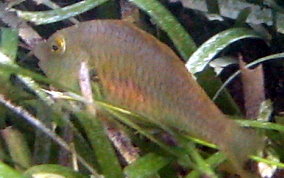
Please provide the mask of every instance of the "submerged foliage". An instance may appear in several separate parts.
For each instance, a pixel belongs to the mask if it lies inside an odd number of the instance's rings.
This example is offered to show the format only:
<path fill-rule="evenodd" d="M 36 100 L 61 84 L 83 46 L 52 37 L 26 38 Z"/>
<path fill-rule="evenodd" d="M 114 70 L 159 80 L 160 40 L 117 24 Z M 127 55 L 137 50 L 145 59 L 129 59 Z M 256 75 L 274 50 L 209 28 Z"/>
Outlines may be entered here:
<path fill-rule="evenodd" d="M 256 45 L 263 43 L 276 51 L 273 55 L 254 56 L 255 60 L 246 66 L 251 67 L 257 64 L 283 58 L 283 54 L 280 49 L 273 48 L 273 39 L 279 36 L 279 23 L 277 29 L 260 27 L 249 28 L 246 23 L 250 11 L 240 12 L 239 17 L 236 21 L 227 19 L 220 22 L 204 18 L 216 13 L 222 12 L 216 1 L 212 1 L 215 8 L 208 8 L 209 12 L 203 13 L 193 10 L 183 13 L 177 19 L 172 13 L 174 6 L 167 1 L 149 0 L 130 0 L 131 4 L 124 0 L 87 0 L 45 11 L 38 5 L 35 9 L 29 8 L 29 1 L 12 8 L 1 8 L 7 11 L 16 11 L 20 21 L 12 21 L 3 20 L 8 14 L 0 11 L 0 18 L 11 27 L 19 27 L 19 29 L 1 28 L 0 59 L 0 80 L 1 84 L 0 93 L 1 134 L 0 149 L 0 176 L 5 177 L 53 176 L 58 175 L 65 177 L 87 177 L 91 174 L 96 177 L 177 177 L 181 175 L 185 177 L 197 177 L 201 175 L 206 175 L 210 177 L 219 177 L 230 170 L 218 170 L 226 159 L 224 155 L 218 151 L 217 146 L 198 139 L 177 133 L 162 126 L 152 125 L 144 118 L 136 114 L 105 102 L 101 100 L 99 86 L 92 86 L 95 99 L 93 103 L 85 97 L 79 95 L 40 74 L 34 58 L 29 55 L 27 50 L 19 39 L 18 34 L 26 41 L 21 34 L 23 30 L 20 26 L 10 24 L 21 24 L 21 18 L 34 23 L 33 28 L 44 36 L 48 36 L 55 31 L 70 23 L 70 17 L 82 20 L 87 19 L 94 19 L 94 15 L 106 18 L 113 17 L 118 19 L 125 10 L 132 21 L 138 26 L 151 33 L 172 47 L 186 63 L 188 70 L 192 72 L 210 96 L 216 98 L 223 88 L 221 80 L 210 68 L 208 64 L 217 57 L 231 55 L 234 59 L 241 58 L 240 51 L 233 49 L 234 45 L 250 39 Z M 284 122 L 282 117 L 277 117 L 270 119 L 273 109 L 272 104 L 260 109 L 259 117 L 254 120 L 235 120 L 242 126 L 256 129 L 264 135 L 268 143 L 262 151 L 266 154 L 251 155 L 251 159 L 267 164 L 271 169 L 284 168 L 284 160 L 283 143 Z M 225 113 L 244 118 L 240 113 L 242 105 L 234 100 L 229 92 L 227 92 L 217 104 Z M 282 15 L 282 7 L 275 1 L 271 0 L 268 5 L 254 1 L 254 6 L 263 6 L 270 9 L 277 14 Z M 200 46 L 199 32 L 205 22 L 211 25 L 223 26 L 219 29 L 210 29 Z M 92 108 L 103 108 L 109 112 L 102 117 L 93 112 Z M 50 91 L 46 85 L 51 85 L 68 93 Z M 105 121 L 110 124 L 112 129 L 105 129 Z M 86 113 L 82 113 L 82 107 L 88 108 Z M 241 73 L 237 71 L 229 80 Z M 116 11 L 106 11 L 110 9 L 119 9 Z M 225 108 L 233 108 L 228 112 Z M 48 26 L 38 26 L 45 23 Z M 45 0 L 45 4 L 52 3 Z M 0 3 L 1 7 L 7 4 Z M 267 34 L 272 38 L 267 39 Z"/>

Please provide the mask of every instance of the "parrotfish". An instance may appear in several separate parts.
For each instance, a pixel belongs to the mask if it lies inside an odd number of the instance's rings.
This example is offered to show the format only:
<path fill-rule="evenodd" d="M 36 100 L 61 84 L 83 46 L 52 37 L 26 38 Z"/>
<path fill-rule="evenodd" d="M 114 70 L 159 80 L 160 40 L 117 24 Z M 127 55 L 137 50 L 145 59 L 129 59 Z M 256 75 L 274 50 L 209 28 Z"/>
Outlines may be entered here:
<path fill-rule="evenodd" d="M 80 65 L 82 61 L 87 62 L 90 69 L 95 70 L 101 86 L 105 100 L 114 105 L 123 108 L 147 118 L 150 122 L 176 130 L 176 131 L 208 141 L 217 145 L 225 154 L 240 174 L 245 175 L 243 168 L 245 161 L 260 148 L 263 142 L 262 137 L 258 135 L 255 131 L 241 127 L 222 113 L 207 95 L 188 71 L 184 64 L 172 49 L 149 34 L 132 24 L 119 20 L 92 20 L 60 30 L 55 33 L 47 40 L 37 45 L 33 50 L 34 54 L 39 60 L 39 66 L 48 77 L 57 81 L 64 86 L 77 90 L 79 89 L 79 75 Z"/>

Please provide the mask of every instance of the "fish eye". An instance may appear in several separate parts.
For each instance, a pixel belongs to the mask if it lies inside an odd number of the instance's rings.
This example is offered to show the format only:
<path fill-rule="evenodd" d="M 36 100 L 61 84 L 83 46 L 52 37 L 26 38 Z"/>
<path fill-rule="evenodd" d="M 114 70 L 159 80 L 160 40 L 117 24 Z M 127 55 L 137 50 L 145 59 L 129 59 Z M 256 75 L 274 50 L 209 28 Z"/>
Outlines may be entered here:
<path fill-rule="evenodd" d="M 51 51 L 52 52 L 56 54 L 63 54 L 65 51 L 66 45 L 65 40 L 63 36 L 56 36 L 51 43 L 50 47 Z"/>
<path fill-rule="evenodd" d="M 60 48 L 56 45 L 52 45 L 51 47 L 52 51 L 56 51 Z"/>

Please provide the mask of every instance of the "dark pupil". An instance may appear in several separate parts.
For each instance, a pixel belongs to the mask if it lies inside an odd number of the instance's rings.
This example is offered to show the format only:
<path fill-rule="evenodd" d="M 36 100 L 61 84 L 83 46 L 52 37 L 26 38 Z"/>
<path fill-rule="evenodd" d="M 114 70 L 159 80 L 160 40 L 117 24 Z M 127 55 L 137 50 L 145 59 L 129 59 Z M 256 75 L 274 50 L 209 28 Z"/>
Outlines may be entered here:
<path fill-rule="evenodd" d="M 53 45 L 51 46 L 53 51 L 57 51 L 59 48 L 57 47 L 59 46 Z"/>

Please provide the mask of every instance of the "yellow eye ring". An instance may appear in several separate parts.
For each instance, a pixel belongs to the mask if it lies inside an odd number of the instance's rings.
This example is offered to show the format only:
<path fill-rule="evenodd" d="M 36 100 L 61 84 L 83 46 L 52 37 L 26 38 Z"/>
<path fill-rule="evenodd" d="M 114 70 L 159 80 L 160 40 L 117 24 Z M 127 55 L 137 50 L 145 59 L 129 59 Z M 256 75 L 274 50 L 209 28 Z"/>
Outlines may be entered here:
<path fill-rule="evenodd" d="M 50 48 L 53 53 L 62 54 L 65 52 L 66 47 L 66 43 L 64 37 L 60 35 L 61 36 L 56 36 L 51 43 Z"/>

